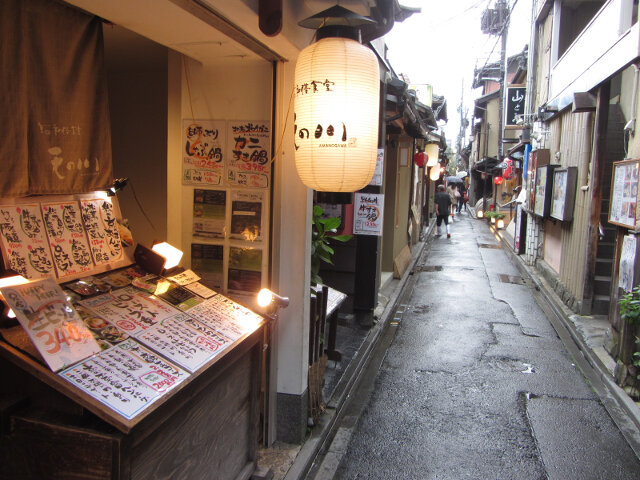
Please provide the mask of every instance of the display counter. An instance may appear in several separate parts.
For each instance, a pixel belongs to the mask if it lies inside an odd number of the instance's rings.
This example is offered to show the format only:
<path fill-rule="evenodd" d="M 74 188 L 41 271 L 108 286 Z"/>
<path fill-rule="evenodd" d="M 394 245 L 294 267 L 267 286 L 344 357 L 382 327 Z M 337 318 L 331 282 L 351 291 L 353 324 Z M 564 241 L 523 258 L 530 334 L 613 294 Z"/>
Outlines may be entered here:
<path fill-rule="evenodd" d="M 173 294 L 149 295 L 131 286 L 74 299 L 74 307 L 99 342 L 103 337 L 112 342 L 101 343 L 102 351 L 54 372 L 45 362 L 23 326 L 9 324 L 0 329 L 0 365 L 4 380 L 0 389 L 2 478 L 53 478 L 114 479 L 185 478 L 248 479 L 256 468 L 260 413 L 261 367 L 265 325 L 262 317 L 219 294 L 206 298 L 194 294 L 182 295 L 180 286 L 172 285 Z M 144 302 L 153 322 L 135 324 Z"/>

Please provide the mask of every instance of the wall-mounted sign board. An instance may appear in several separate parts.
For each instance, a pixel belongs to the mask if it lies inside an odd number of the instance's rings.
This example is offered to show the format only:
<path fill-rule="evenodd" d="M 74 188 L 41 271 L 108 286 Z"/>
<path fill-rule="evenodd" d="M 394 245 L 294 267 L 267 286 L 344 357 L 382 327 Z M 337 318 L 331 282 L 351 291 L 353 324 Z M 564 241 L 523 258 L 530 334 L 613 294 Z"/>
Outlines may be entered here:
<path fill-rule="evenodd" d="M 535 215 L 548 218 L 551 206 L 551 198 L 553 177 L 553 173 L 557 165 L 547 165 L 537 167 L 536 171 L 534 193 L 534 206 L 533 210 Z"/>
<path fill-rule="evenodd" d="M 563 221 L 571 221 L 573 217 L 577 180 L 577 167 L 568 167 L 564 168 L 558 168 L 553 171 L 553 188 L 551 196 L 550 217 Z"/>
<path fill-rule="evenodd" d="M 609 222 L 613 224 L 631 229 L 637 230 L 638 187 L 638 181 L 640 166 L 640 159 L 628 160 L 613 163 L 613 167 L 609 217 Z"/>

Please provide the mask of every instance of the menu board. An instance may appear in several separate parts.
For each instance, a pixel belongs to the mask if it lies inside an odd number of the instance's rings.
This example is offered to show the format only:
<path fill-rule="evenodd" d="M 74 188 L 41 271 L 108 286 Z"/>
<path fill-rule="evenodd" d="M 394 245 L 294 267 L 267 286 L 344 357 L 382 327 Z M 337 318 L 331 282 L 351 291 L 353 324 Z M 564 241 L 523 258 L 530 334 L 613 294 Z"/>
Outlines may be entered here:
<path fill-rule="evenodd" d="M 262 318 L 253 312 L 221 294 L 217 294 L 189 310 L 189 314 L 203 324 L 219 332 L 233 341 L 237 340 L 245 334 L 252 332 L 258 325 Z"/>
<path fill-rule="evenodd" d="M 568 221 L 572 220 L 574 207 L 577 177 L 577 167 L 566 167 L 568 168 L 555 169 L 553 173 L 553 189 L 551 197 L 550 216 L 562 221 Z"/>
<path fill-rule="evenodd" d="M 2 235 L 2 245 L 9 268 L 19 274 L 29 279 L 33 279 L 54 276 L 55 270 L 46 235 L 39 204 L 20 204 L 14 205 L 0 206 L 0 231 Z"/>
<path fill-rule="evenodd" d="M 609 222 L 624 227 L 636 230 L 636 226 L 638 202 L 638 181 L 640 165 L 640 159 L 615 162 L 613 164 L 613 169 L 609 217 Z"/>
<path fill-rule="evenodd" d="M 123 250 L 116 219 L 111 202 L 101 198 L 95 198 L 96 199 L 81 200 L 80 205 L 82 214 L 82 218 L 88 235 L 91 248 L 91 254 L 96 265 L 107 265 L 123 258 Z"/>
<path fill-rule="evenodd" d="M 64 278 L 84 273 L 93 269 L 93 264 L 88 242 L 81 219 L 81 215 L 78 202 L 70 202 L 43 203 L 41 206 L 44 223 L 58 278 Z"/>
<path fill-rule="evenodd" d="M 67 300 L 66 295 L 53 279 L 44 279 L 20 285 L 2 288 L 1 292 L 9 305 L 13 310 L 18 320 L 51 370 L 55 372 L 101 351 L 101 348 L 83 322 Z"/>
<path fill-rule="evenodd" d="M 112 323 L 129 335 L 134 335 L 151 327 L 162 320 L 178 313 L 179 310 L 132 287 L 126 287 L 119 290 L 81 301 L 80 304 Z"/>
<path fill-rule="evenodd" d="M 228 128 L 229 157 L 227 159 L 226 169 L 227 181 L 229 185 L 253 188 L 266 188 L 270 186 L 271 172 L 270 152 L 271 138 L 271 132 L 270 123 L 265 121 L 229 121 Z"/>
<path fill-rule="evenodd" d="M 141 345 L 133 339 L 129 339 L 95 357 L 84 361 L 62 372 L 61 377 L 73 384 L 94 398 L 130 420 L 171 389 L 187 378 L 189 374 L 182 369 Z"/>
<path fill-rule="evenodd" d="M 140 342 L 161 353 L 166 357 L 192 373 L 232 344 L 232 340 L 191 317 L 189 314 L 182 313 L 163 320 L 153 327 L 143 332 L 137 337 Z"/>
<path fill-rule="evenodd" d="M 356 193 L 354 203 L 354 234 L 382 236 L 384 201 L 384 194 Z"/>
<path fill-rule="evenodd" d="M 220 185 L 224 171 L 224 155 L 226 128 L 226 121 L 208 119 L 204 120 L 187 119 L 183 120 L 183 184 L 198 185 Z"/>

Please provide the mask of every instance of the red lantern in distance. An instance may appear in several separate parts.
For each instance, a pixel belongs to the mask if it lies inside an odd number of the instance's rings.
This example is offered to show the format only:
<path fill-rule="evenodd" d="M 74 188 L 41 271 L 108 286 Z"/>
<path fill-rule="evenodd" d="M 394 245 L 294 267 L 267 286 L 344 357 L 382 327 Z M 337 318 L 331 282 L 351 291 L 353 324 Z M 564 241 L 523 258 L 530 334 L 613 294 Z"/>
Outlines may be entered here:
<path fill-rule="evenodd" d="M 424 167 L 427 162 L 428 158 L 427 154 L 424 152 L 419 152 L 414 155 L 414 160 L 415 164 L 419 167 Z"/>
<path fill-rule="evenodd" d="M 494 184 L 499 185 L 501 185 L 503 182 L 504 178 L 501 176 L 498 176 L 494 177 Z"/>

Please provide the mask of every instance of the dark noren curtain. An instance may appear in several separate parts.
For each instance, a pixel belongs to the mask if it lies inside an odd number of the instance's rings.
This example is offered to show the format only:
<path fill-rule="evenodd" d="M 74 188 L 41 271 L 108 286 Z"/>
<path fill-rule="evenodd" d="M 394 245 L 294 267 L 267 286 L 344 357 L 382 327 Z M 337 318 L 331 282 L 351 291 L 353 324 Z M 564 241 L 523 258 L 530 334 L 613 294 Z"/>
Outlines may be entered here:
<path fill-rule="evenodd" d="M 103 62 L 103 40 L 100 20 L 52 0 L 1 0 L 0 5 L 0 123 L 3 132 L 0 138 L 0 197 L 13 197 L 34 194 L 64 194 L 86 192 L 106 187 L 112 178 L 111 144 L 106 81 Z"/>

